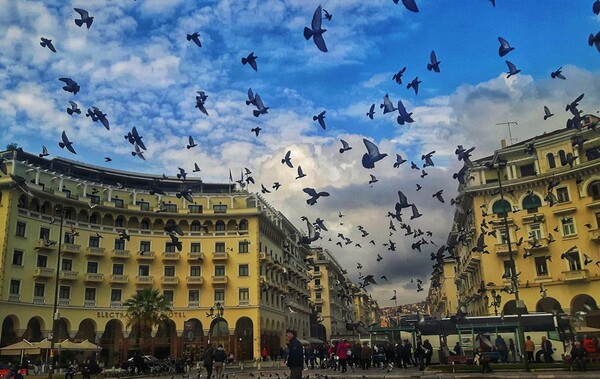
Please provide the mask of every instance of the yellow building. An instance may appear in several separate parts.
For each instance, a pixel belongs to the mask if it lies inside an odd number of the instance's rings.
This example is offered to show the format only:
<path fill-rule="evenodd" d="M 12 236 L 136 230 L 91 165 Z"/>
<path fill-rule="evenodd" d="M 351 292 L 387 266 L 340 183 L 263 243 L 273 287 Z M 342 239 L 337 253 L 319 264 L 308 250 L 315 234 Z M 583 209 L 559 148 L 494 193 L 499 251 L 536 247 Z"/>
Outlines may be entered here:
<path fill-rule="evenodd" d="M 600 288 L 600 135 L 593 128 L 600 121 L 597 117 L 588 115 L 581 131 L 574 129 L 562 129 L 496 150 L 492 156 L 476 160 L 466 176 L 466 184 L 459 187 L 458 205 L 453 227 L 448 240 L 457 259 L 455 279 L 459 301 L 471 315 L 487 315 L 496 311 L 514 315 L 517 307 L 511 281 L 511 252 L 514 259 L 520 297 L 529 312 L 560 311 L 582 318 L 589 325 L 600 326 L 597 300 Z M 453 276 L 451 265 L 445 264 L 443 276 L 448 279 Z M 449 299 L 452 293 L 445 284 L 439 288 Z M 493 301 L 492 290 L 501 296 Z M 508 236 L 505 232 L 504 215 L 508 225 Z M 482 282 L 486 291 L 479 290 Z"/>
<path fill-rule="evenodd" d="M 457 288 L 455 282 L 455 261 L 452 259 L 445 259 L 440 269 L 434 273 L 431 279 L 432 284 L 429 289 L 428 295 L 426 301 L 428 309 L 428 314 L 437 318 L 445 317 L 456 313 L 458 303 Z"/>
<path fill-rule="evenodd" d="M 136 347 L 134 333 L 127 327 L 126 314 L 121 304 L 141 288 L 156 287 L 173 304 L 170 320 L 153 332 L 152 350 L 158 356 L 198 355 L 208 342 L 221 343 L 239 359 L 257 359 L 262 346 L 273 352 L 284 346 L 284 330 L 288 327 L 296 329 L 300 337 L 309 335 L 310 308 L 307 269 L 304 261 L 309 247 L 298 243 L 300 233 L 285 217 L 256 194 L 236 190 L 233 184 L 210 184 L 191 178 L 185 180 L 121 171 L 88 165 L 62 158 L 45 159 L 19 150 L 0 153 L 10 174 L 23 178 L 31 195 L 16 187 L 9 176 L 0 176 L 0 319 L 2 323 L 0 346 L 5 346 L 24 338 L 34 341 L 47 337 L 52 329 L 52 310 L 58 269 L 58 339 L 91 340 L 103 346 L 102 356 L 107 365 L 114 365 L 129 356 Z M 181 252 L 177 249 L 163 228 L 168 224 L 178 225 L 183 231 Z M 209 310 L 219 304 L 224 306 L 223 318 L 209 317 Z M 180 194 L 183 189 L 191 190 L 193 203 Z M 55 211 L 57 205 L 63 207 L 64 223 Z"/>
<path fill-rule="evenodd" d="M 355 316 L 355 320 L 362 323 L 366 328 L 374 324 L 379 324 L 381 319 L 382 312 L 378 304 L 364 288 L 357 288 L 354 292 Z"/>

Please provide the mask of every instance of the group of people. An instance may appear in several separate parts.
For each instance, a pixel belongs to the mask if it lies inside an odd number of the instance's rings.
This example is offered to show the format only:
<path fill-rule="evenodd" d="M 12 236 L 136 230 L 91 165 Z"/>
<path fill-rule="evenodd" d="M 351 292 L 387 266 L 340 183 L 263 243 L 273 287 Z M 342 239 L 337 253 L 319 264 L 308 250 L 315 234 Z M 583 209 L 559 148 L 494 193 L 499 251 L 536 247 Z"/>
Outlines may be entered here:
<path fill-rule="evenodd" d="M 222 344 L 219 344 L 216 350 L 210 344 L 204 352 L 202 359 L 203 361 L 203 365 L 207 372 L 206 378 L 211 379 L 212 375 L 213 368 L 216 370 L 215 375 L 216 379 L 221 379 L 223 376 L 223 370 L 225 363 L 228 359 L 228 356 L 224 349 Z"/>

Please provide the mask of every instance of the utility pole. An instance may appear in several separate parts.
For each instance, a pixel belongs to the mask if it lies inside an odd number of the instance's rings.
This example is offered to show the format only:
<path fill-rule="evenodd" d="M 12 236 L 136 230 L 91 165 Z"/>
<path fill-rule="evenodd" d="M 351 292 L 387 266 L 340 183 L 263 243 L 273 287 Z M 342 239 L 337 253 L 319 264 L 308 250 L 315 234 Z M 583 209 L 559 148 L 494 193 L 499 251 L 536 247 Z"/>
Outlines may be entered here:
<path fill-rule="evenodd" d="M 516 143 L 516 139 L 513 140 L 511 130 L 511 124 L 517 125 L 519 124 L 515 121 L 507 121 L 509 122 L 498 123 L 494 124 L 497 126 L 504 125 L 508 126 L 509 135 L 509 139 L 511 146 L 515 141 Z"/>

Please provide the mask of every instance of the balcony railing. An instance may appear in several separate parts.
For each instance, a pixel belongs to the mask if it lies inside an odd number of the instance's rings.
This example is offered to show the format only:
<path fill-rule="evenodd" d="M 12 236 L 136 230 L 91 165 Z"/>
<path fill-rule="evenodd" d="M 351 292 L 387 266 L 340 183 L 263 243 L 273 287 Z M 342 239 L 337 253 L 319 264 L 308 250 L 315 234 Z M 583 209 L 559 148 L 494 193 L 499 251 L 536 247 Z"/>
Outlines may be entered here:
<path fill-rule="evenodd" d="M 188 304 L 188 308 L 198 308 L 199 306 L 199 301 L 189 301 Z"/>
<path fill-rule="evenodd" d="M 178 284 L 179 280 L 179 278 L 175 276 L 163 276 L 161 279 L 161 283 L 164 285 L 174 285 Z"/>
<path fill-rule="evenodd" d="M 70 299 L 68 299 L 60 298 L 58 301 L 58 305 L 61 306 L 70 306 Z"/>
<path fill-rule="evenodd" d="M 586 281 L 588 278 L 588 274 L 589 274 L 587 269 L 584 269 L 580 270 L 563 271 L 565 281 Z"/>
<path fill-rule="evenodd" d="M 84 303 L 84 307 L 88 308 L 92 308 L 96 307 L 96 301 L 94 300 L 85 300 Z"/>
<path fill-rule="evenodd" d="M 163 252 L 162 255 L 162 260 L 165 261 L 176 261 L 180 259 L 180 253 L 178 252 Z"/>
<path fill-rule="evenodd" d="M 588 232 L 590 237 L 590 240 L 597 242 L 600 242 L 600 229 L 593 229 L 595 230 L 591 230 Z"/>
<path fill-rule="evenodd" d="M 85 251 L 85 255 L 88 256 L 104 256 L 105 254 L 105 249 L 100 247 L 86 247 Z"/>
<path fill-rule="evenodd" d="M 104 274 L 100 273 L 85 273 L 84 276 L 84 281 L 87 282 L 99 283 L 104 281 L 103 280 Z"/>
<path fill-rule="evenodd" d="M 228 255 L 227 252 L 214 252 L 212 256 L 213 261 L 220 260 L 226 260 L 228 259 Z"/>
<path fill-rule="evenodd" d="M 57 242 L 48 240 L 49 239 L 37 239 L 34 244 L 34 249 L 51 250 L 56 250 L 58 246 Z"/>
<path fill-rule="evenodd" d="M 79 245 L 67 243 L 63 243 L 61 247 L 61 252 L 63 253 L 67 253 L 76 254 L 80 253 L 80 248 L 81 246 Z"/>
<path fill-rule="evenodd" d="M 121 308 L 122 306 L 122 302 L 120 301 L 111 301 L 110 304 L 110 308 Z"/>
<path fill-rule="evenodd" d="M 153 282 L 153 277 L 151 276 L 137 276 L 136 279 L 136 283 L 139 284 L 152 284 Z"/>
<path fill-rule="evenodd" d="M 54 277 L 54 269 L 52 268 L 42 267 L 38 267 L 33 269 L 33 277 L 38 278 L 49 278 Z"/>
<path fill-rule="evenodd" d="M 187 256 L 187 260 L 190 261 L 199 261 L 204 259 L 204 254 L 201 252 L 190 252 Z"/>
<path fill-rule="evenodd" d="M 110 274 L 109 282 L 115 284 L 124 284 L 128 283 L 128 275 L 124 275 L 115 274 L 111 275 Z"/>
<path fill-rule="evenodd" d="M 12 302 L 19 302 L 20 300 L 20 295 L 18 294 L 9 294 L 9 301 Z"/>
<path fill-rule="evenodd" d="M 239 306 L 249 306 L 249 300 L 239 300 Z"/>
<path fill-rule="evenodd" d="M 187 276 L 186 279 L 187 284 L 190 285 L 199 285 L 203 284 L 203 277 L 201 276 Z"/>
<path fill-rule="evenodd" d="M 60 279 L 63 280 L 77 280 L 78 276 L 78 272 L 73 271 L 61 270 L 59 274 Z"/>
<path fill-rule="evenodd" d="M 45 303 L 45 297 L 41 296 L 34 296 L 33 300 L 33 304 L 40 305 L 46 304 Z"/>
<path fill-rule="evenodd" d="M 128 250 L 118 249 L 114 249 L 112 250 L 111 251 L 111 258 L 114 259 L 128 259 L 130 256 L 130 251 Z"/>
<path fill-rule="evenodd" d="M 226 285 L 228 282 L 228 277 L 226 276 L 212 276 L 212 281 L 213 285 Z"/>
<path fill-rule="evenodd" d="M 151 251 L 139 251 L 136 255 L 137 260 L 153 260 L 155 257 L 155 253 Z"/>

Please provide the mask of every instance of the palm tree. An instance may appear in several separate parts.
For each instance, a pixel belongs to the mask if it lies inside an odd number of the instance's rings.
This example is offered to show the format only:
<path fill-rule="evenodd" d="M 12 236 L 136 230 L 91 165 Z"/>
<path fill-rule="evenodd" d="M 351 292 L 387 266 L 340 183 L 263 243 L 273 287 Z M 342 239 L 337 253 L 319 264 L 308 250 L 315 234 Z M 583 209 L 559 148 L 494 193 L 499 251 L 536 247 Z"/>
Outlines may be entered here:
<path fill-rule="evenodd" d="M 150 288 L 137 291 L 131 298 L 126 300 L 122 305 L 126 307 L 127 321 L 127 326 L 136 330 L 136 344 L 143 350 L 144 344 L 149 342 L 152 328 L 159 326 L 169 319 L 168 314 L 171 310 L 169 302 L 161 295 L 157 289 Z"/>

